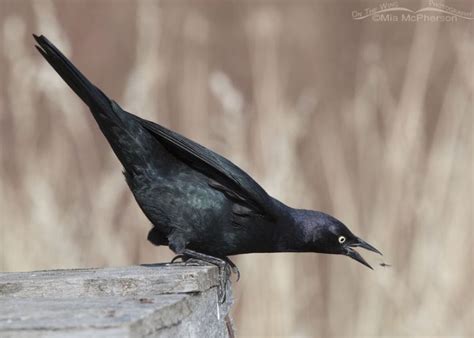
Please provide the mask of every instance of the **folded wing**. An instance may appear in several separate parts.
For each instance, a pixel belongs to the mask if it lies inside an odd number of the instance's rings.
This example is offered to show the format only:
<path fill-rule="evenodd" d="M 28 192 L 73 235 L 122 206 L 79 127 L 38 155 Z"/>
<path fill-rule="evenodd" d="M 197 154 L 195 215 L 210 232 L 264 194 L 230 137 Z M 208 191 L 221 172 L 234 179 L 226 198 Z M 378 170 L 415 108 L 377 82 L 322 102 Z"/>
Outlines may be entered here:
<path fill-rule="evenodd" d="M 209 185 L 214 188 L 223 192 L 227 196 L 239 204 L 246 207 L 248 211 L 266 218 L 273 219 L 275 215 L 275 206 L 272 198 L 267 194 L 263 188 L 259 185 L 246 173 L 230 161 L 210 150 L 164 127 L 147 120 L 134 116 L 140 123 L 146 129 L 154 136 L 174 155 L 182 161 L 210 178 Z"/>

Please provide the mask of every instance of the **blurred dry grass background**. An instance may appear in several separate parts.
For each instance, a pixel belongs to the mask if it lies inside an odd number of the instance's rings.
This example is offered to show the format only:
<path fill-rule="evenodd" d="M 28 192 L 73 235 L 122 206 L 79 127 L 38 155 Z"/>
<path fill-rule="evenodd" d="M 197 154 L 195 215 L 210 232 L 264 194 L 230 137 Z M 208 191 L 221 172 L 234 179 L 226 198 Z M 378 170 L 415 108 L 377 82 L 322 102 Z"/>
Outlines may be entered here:
<path fill-rule="evenodd" d="M 394 267 L 370 271 L 348 258 L 311 254 L 246 255 L 235 258 L 243 277 L 235 286 L 234 317 L 240 336 L 474 336 L 474 308 L 473 291 L 473 124 L 474 54 L 473 21 L 461 20 L 455 23 L 380 23 L 352 20 L 351 11 L 380 4 L 376 1 L 326 2 L 148 1 L 28 1 L 0 0 L 0 269 L 4 271 L 120 265 L 165 261 L 173 257 L 167 248 L 155 248 L 145 240 L 150 225 L 136 205 L 124 181 L 119 164 L 85 106 L 35 51 L 30 33 L 45 34 L 64 51 L 87 76 L 127 110 L 163 124 L 223 154 L 248 171 L 270 194 L 293 206 L 322 210 L 335 215 L 385 254 L 384 259 Z M 473 11 L 472 1 L 449 3 L 460 10 Z M 399 1 L 400 5 L 416 9 L 427 3 Z M 381 259 L 364 253 L 375 266 Z"/>

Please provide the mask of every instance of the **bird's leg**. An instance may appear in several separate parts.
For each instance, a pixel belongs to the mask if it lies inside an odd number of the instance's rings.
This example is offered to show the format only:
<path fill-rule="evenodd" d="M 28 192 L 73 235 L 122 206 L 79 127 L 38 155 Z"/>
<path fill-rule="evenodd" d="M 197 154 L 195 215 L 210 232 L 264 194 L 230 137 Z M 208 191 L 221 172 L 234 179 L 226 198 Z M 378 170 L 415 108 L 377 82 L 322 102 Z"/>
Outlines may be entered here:
<path fill-rule="evenodd" d="M 226 260 L 215 257 L 194 251 L 192 250 L 186 249 L 180 254 L 174 258 L 182 258 L 185 263 L 188 259 L 193 258 L 210 264 L 215 265 L 219 268 L 219 276 L 220 278 L 218 292 L 219 301 L 221 304 L 225 302 L 226 296 L 227 282 L 230 276 L 232 267 L 233 263 L 231 265 L 226 258 Z"/>

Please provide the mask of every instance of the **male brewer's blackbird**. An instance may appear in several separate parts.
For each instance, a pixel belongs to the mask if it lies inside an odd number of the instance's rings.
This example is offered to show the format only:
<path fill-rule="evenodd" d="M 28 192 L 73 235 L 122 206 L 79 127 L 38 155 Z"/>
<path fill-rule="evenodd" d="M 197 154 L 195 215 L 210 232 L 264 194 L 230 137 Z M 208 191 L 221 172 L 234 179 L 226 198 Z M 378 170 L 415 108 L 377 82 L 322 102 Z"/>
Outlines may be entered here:
<path fill-rule="evenodd" d="M 294 209 L 269 196 L 250 176 L 225 158 L 190 140 L 157 124 L 128 113 L 85 78 L 73 64 L 45 37 L 33 35 L 38 44 L 37 49 L 68 85 L 89 107 L 100 128 L 123 166 L 126 181 L 140 207 L 153 225 L 147 239 L 156 245 L 166 245 L 181 257 L 198 259 L 218 265 L 222 269 L 227 270 L 228 266 L 236 268 L 227 256 L 247 253 L 292 252 L 311 252 L 346 255 L 367 266 L 372 267 L 352 248 L 359 247 L 381 254 L 378 250 L 353 234 L 343 223 L 331 216 L 318 211 Z"/>

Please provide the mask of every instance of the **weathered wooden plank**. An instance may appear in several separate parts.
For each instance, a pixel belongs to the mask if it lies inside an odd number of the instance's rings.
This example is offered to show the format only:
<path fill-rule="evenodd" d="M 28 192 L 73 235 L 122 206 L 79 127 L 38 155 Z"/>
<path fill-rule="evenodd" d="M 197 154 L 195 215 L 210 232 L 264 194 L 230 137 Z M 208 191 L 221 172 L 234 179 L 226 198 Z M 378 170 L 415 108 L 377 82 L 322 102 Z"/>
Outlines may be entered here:
<path fill-rule="evenodd" d="M 198 292 L 206 290 L 218 284 L 218 268 L 211 266 L 198 266 L 179 264 L 157 264 L 153 265 L 134 266 L 122 268 L 56 270 L 10 273 L 0 273 L 0 297 L 71 297 L 94 296 L 122 296 L 140 294 L 155 294 Z"/>
<path fill-rule="evenodd" d="M 120 268 L 60 270 L 12 273 L 0 273 L 0 337 L 175 337 L 179 336 L 194 337 L 227 337 L 229 333 L 226 322 L 231 303 L 230 286 L 228 290 L 228 302 L 219 306 L 217 299 L 218 269 L 211 266 L 194 266 L 179 264 L 160 264 L 149 266 L 136 266 Z"/>
<path fill-rule="evenodd" d="M 189 306 L 186 301 L 186 295 L 162 295 L 157 297 L 139 298 L 111 297 L 59 298 L 4 298 L 0 300 L 0 326 L 4 330 L 69 330 L 84 327 L 102 328 L 117 327 L 126 322 L 133 323 L 149 317 L 155 313 L 160 313 L 156 323 L 157 327 L 170 326 L 177 323 L 190 314 Z"/>

